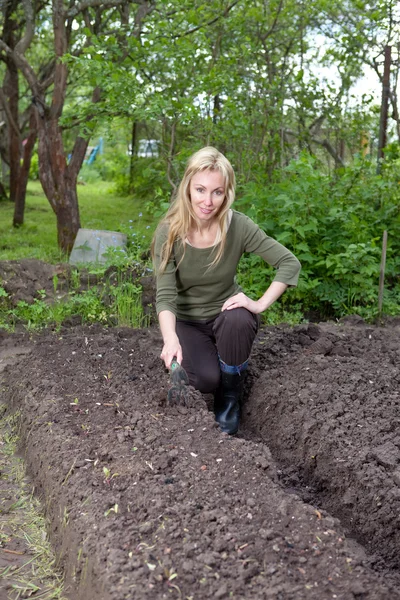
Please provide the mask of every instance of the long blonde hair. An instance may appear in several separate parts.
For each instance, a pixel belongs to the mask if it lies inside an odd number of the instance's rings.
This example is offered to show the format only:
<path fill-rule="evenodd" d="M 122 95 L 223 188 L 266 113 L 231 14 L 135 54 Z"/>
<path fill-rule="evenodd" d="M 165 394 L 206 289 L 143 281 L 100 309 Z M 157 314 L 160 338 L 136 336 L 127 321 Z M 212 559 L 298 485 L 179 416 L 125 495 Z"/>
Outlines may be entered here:
<path fill-rule="evenodd" d="M 192 178 L 196 173 L 207 170 L 214 171 L 220 171 L 224 179 L 225 185 L 225 195 L 223 203 L 216 217 L 219 228 L 219 242 L 215 245 L 216 255 L 210 266 L 218 263 L 222 256 L 225 248 L 228 225 L 228 212 L 234 200 L 236 183 L 233 167 L 226 157 L 214 147 L 209 146 L 203 148 L 192 155 L 189 160 L 184 174 L 172 203 L 165 216 L 160 223 L 152 242 L 152 254 L 154 260 L 155 239 L 158 231 L 164 224 L 168 224 L 168 236 L 161 249 L 161 261 L 158 267 L 158 272 L 163 272 L 169 260 L 175 241 L 179 240 L 183 248 L 182 260 L 185 252 L 186 240 L 189 230 L 193 223 L 198 223 L 199 221 L 192 207 L 190 196 L 190 183 Z"/>

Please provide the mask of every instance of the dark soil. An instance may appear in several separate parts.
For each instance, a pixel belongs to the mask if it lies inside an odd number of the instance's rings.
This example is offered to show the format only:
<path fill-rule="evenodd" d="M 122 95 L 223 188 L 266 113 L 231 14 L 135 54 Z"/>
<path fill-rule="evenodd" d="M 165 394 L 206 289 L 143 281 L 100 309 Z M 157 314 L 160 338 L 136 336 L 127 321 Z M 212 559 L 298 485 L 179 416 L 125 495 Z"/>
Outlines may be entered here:
<path fill-rule="evenodd" d="M 260 332 L 253 349 L 247 382 L 242 424 L 237 437 L 220 434 L 213 420 L 212 400 L 191 389 L 187 406 L 168 406 L 166 401 L 169 379 L 159 358 L 161 339 L 157 329 L 140 330 L 70 327 L 36 336 L 0 334 L 0 388 L 10 411 L 20 409 L 23 450 L 36 489 L 51 523 L 51 536 L 64 571 L 70 600 L 176 599 L 317 600 L 400 600 L 400 319 L 376 328 L 356 317 L 343 323 L 264 328 Z M 25 298 L 53 285 L 54 272 L 39 272 L 28 293 L 20 270 L 6 281 L 20 284 Z"/>
<path fill-rule="evenodd" d="M 198 600 L 213 598 L 274 599 L 399 599 L 400 511 L 400 326 L 373 327 L 360 324 L 326 324 L 262 329 L 255 344 L 248 377 L 242 427 L 236 438 L 220 434 L 208 406 L 211 400 L 192 390 L 189 407 L 166 405 L 168 377 L 159 358 L 161 342 L 158 330 L 106 330 L 99 327 L 65 329 L 60 333 L 44 334 L 29 340 L 20 336 L 0 336 L 1 357 L 15 358 L 1 373 L 2 396 L 12 409 L 21 409 L 25 458 L 52 524 L 52 538 L 65 570 L 70 599 L 103 600 L 180 598 Z M 30 349 L 30 354 L 14 356 L 20 348 Z"/>

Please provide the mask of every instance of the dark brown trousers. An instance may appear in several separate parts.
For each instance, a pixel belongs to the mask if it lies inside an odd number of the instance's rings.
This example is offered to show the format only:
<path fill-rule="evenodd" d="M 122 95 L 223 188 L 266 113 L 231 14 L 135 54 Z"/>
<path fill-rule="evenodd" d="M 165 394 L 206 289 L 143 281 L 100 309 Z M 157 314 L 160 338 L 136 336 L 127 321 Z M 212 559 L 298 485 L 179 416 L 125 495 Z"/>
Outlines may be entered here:
<path fill-rule="evenodd" d="M 199 321 L 177 320 L 177 332 L 183 351 L 183 360 L 182 365 L 185 369 L 189 377 L 190 384 L 203 393 L 213 393 L 219 385 L 221 374 L 219 358 L 228 366 L 240 366 L 248 360 L 258 328 L 259 322 L 258 316 L 243 308 L 222 311 L 217 317 L 206 321 Z"/>

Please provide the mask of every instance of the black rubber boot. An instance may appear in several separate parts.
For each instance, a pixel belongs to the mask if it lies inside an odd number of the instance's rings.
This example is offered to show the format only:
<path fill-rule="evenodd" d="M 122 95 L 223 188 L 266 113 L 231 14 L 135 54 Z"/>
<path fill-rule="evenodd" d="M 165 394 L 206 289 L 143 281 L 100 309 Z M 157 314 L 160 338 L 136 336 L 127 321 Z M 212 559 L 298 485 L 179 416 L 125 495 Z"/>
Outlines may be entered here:
<path fill-rule="evenodd" d="M 243 392 L 244 374 L 233 374 L 222 372 L 220 386 L 215 394 L 214 411 L 216 420 L 222 432 L 230 434 L 235 434 L 239 428 L 241 397 Z"/>

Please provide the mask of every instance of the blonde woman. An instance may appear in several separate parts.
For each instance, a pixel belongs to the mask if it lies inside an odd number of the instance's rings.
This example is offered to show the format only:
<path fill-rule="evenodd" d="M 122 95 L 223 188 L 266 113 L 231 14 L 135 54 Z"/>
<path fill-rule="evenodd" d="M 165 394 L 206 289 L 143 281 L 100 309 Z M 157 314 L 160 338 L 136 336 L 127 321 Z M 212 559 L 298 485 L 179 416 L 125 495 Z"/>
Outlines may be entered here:
<path fill-rule="evenodd" d="M 288 287 L 297 285 L 301 264 L 290 251 L 262 231 L 250 218 L 231 208 L 235 197 L 235 177 L 233 169 L 226 157 L 213 147 L 205 147 L 194 154 L 189 160 L 174 201 L 156 231 L 153 242 L 153 254 L 157 283 L 157 297 L 156 306 L 163 342 L 161 357 L 169 369 L 174 356 L 188 373 L 190 384 L 203 393 L 214 393 L 214 412 L 221 431 L 232 434 L 238 431 L 243 379 L 259 322 L 258 315 L 268 309 Z M 276 276 L 260 299 L 254 300 L 245 295 L 236 281 L 237 265 L 244 252 L 255 253 L 277 269 Z"/>

